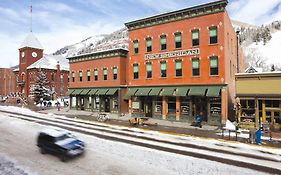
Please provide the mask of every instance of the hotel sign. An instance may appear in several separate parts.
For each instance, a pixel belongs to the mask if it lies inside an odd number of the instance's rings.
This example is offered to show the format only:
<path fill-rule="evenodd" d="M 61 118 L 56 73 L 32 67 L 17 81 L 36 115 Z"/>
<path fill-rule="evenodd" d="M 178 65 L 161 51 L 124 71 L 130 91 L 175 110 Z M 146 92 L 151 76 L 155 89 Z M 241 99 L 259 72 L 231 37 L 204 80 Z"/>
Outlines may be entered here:
<path fill-rule="evenodd" d="M 195 49 L 182 50 L 170 52 L 166 52 L 153 54 L 146 54 L 144 57 L 145 60 L 162 59 L 167 58 L 179 57 L 186 56 L 199 55 L 200 51 L 199 48 L 195 48 Z"/>

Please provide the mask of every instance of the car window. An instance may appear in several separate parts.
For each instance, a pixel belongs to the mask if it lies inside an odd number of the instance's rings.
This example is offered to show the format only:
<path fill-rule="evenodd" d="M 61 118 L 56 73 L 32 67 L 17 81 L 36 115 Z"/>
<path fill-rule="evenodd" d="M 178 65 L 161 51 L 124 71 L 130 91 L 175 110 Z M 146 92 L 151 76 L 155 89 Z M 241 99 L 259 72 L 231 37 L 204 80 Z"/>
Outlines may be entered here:
<path fill-rule="evenodd" d="M 56 141 L 59 141 L 64 140 L 68 138 L 71 138 L 74 137 L 70 134 L 65 134 L 56 138 Z"/>

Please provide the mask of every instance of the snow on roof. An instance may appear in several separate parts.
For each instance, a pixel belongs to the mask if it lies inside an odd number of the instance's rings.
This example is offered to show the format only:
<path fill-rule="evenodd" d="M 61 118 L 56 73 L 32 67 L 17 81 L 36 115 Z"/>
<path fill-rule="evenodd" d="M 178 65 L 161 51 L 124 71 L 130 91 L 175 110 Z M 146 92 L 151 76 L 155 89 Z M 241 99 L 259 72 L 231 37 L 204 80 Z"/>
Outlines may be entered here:
<path fill-rule="evenodd" d="M 43 49 L 43 48 L 40 42 L 39 41 L 31 31 L 24 40 L 20 47 L 21 48 L 28 47 L 32 48 Z"/>
<path fill-rule="evenodd" d="M 249 66 L 245 71 L 245 73 L 254 73 L 258 72 L 259 73 L 263 72 L 263 69 L 259 67 Z"/>
<path fill-rule="evenodd" d="M 41 131 L 41 133 L 45 133 L 51 136 L 56 137 L 61 136 L 65 134 L 68 134 L 69 132 L 70 131 L 61 128 L 55 127 L 51 127 L 47 128 Z"/>
<path fill-rule="evenodd" d="M 65 57 L 58 55 L 49 55 L 45 54 L 43 57 L 34 63 L 27 67 L 27 69 L 37 68 L 50 69 L 57 69 L 57 65 L 59 61 L 60 66 L 60 70 L 69 70 L 69 66 L 68 61 Z"/>

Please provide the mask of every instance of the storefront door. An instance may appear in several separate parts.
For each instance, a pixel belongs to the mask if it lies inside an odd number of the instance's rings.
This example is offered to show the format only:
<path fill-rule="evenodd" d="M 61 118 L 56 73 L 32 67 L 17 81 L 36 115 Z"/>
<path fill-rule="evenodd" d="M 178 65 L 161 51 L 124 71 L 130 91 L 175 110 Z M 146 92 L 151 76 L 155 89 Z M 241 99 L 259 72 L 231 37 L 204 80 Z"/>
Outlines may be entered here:
<path fill-rule="evenodd" d="M 144 109 L 145 117 L 152 117 L 152 98 L 150 97 L 148 97 L 143 100 L 144 105 Z"/>
<path fill-rule="evenodd" d="M 206 121 L 207 123 L 207 99 L 204 97 L 196 96 L 193 101 L 194 103 L 194 115 L 195 115 L 194 117 L 199 114 L 200 116 L 201 114 L 201 117 L 202 121 Z"/>
<path fill-rule="evenodd" d="M 105 97 L 104 102 L 105 106 L 104 110 L 105 108 L 105 112 L 110 112 L 110 99 L 107 97 Z"/>

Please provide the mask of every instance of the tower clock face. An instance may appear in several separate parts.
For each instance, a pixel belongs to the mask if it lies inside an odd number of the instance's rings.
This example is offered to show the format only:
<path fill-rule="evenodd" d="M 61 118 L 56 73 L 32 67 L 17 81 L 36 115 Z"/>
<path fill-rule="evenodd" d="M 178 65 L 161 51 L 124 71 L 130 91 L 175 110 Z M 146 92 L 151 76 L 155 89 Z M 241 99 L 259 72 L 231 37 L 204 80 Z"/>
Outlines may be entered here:
<path fill-rule="evenodd" d="M 23 58 L 25 56 L 25 52 L 22 52 L 21 55 Z"/>
<path fill-rule="evenodd" d="M 36 52 L 32 52 L 32 57 L 35 57 L 33 58 L 37 57 L 37 53 Z"/>

